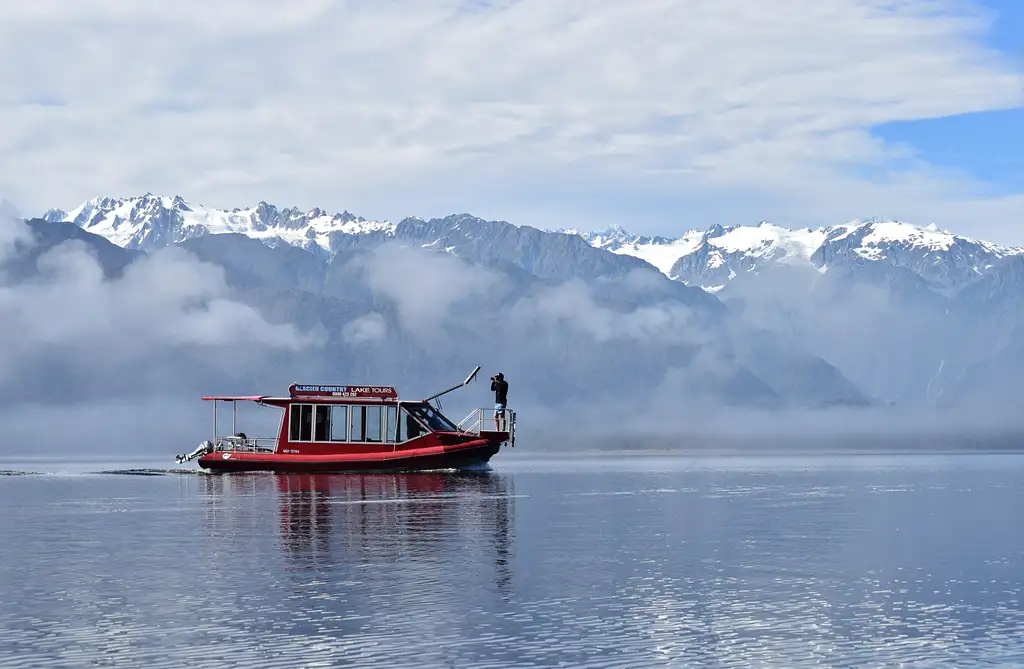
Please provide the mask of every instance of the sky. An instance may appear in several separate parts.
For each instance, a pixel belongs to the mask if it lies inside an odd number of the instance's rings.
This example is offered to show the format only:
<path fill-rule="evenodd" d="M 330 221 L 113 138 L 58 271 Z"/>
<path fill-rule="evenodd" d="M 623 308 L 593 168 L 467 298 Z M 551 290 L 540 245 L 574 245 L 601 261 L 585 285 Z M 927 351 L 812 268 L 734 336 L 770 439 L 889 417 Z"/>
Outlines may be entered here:
<path fill-rule="evenodd" d="M 895 218 L 1006 244 L 1024 244 L 1024 8 L 1018 0 L 642 0 L 630 3 L 601 0 L 292 0 L 222 0 L 214 4 L 191 0 L 39 0 L 0 4 L 0 194 L 29 216 L 53 207 L 72 209 L 91 196 L 177 195 L 209 207 L 248 207 L 258 202 L 350 212 L 375 220 L 463 213 L 544 228 L 600 229 L 616 223 L 638 233 L 677 235 L 690 228 L 769 221 L 792 227 L 828 225 L 869 217 Z"/>

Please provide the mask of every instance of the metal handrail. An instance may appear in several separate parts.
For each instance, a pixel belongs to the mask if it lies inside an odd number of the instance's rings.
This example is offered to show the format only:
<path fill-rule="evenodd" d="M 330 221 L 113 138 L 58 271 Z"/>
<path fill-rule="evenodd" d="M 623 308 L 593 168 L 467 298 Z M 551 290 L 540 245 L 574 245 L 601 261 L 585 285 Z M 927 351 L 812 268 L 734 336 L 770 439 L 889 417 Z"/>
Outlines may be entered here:
<path fill-rule="evenodd" d="M 477 408 L 456 425 L 462 431 L 478 435 L 486 429 L 489 431 L 496 431 L 493 429 L 488 429 L 485 427 L 493 424 L 496 410 L 492 408 Z M 512 409 L 505 409 L 505 424 L 506 430 L 509 434 L 509 441 L 514 444 L 515 439 L 516 419 L 516 412 Z"/>
<path fill-rule="evenodd" d="M 215 437 L 212 448 L 212 452 L 230 451 L 237 452 L 276 452 L 277 442 L 277 437 L 248 437 L 244 438 L 232 435 L 233 436 L 221 436 Z"/>
<path fill-rule="evenodd" d="M 176 462 L 181 464 L 210 453 L 223 452 L 274 453 L 277 449 L 277 437 L 244 437 L 232 435 L 230 436 L 214 436 L 212 440 L 206 440 L 190 453 L 180 454 L 175 457 Z"/>
<path fill-rule="evenodd" d="M 459 429 L 462 430 L 464 425 L 481 411 L 481 409 L 473 409 L 468 415 L 456 424 Z"/>

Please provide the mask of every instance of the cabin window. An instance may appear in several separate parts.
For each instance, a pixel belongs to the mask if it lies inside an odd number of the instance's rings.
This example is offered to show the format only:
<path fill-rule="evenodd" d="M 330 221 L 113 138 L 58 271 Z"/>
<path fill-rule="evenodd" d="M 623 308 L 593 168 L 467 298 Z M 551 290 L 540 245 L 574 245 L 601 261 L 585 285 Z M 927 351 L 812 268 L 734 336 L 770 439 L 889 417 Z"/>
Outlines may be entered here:
<path fill-rule="evenodd" d="M 314 441 L 322 442 L 330 440 L 331 428 L 331 407 L 328 405 L 315 405 Z"/>
<path fill-rule="evenodd" d="M 397 417 L 397 407 L 393 405 L 388 405 L 386 408 L 386 419 L 385 426 L 386 436 L 385 441 L 388 443 L 394 443 L 396 439 Z"/>
<path fill-rule="evenodd" d="M 350 424 L 351 428 L 350 433 L 350 441 L 357 442 L 365 441 L 365 432 L 364 411 L 365 407 L 356 406 L 352 406 L 350 413 Z"/>
<path fill-rule="evenodd" d="M 311 441 L 313 436 L 313 405 L 309 404 L 292 404 L 290 408 L 290 420 L 289 439 L 294 442 L 301 441 Z"/>
<path fill-rule="evenodd" d="M 404 442 L 417 437 L 426 432 L 426 430 L 404 406 L 401 411 L 401 418 L 399 421 L 399 442 Z"/>
<path fill-rule="evenodd" d="M 382 441 L 382 429 L 383 407 L 379 405 L 372 405 L 368 406 L 350 406 L 351 417 L 350 422 L 351 427 L 350 442 L 371 442 L 378 443 Z"/>
<path fill-rule="evenodd" d="M 300 436 L 300 441 L 312 441 L 312 425 L 313 405 L 307 405 L 301 405 Z"/>
<path fill-rule="evenodd" d="M 348 406 L 340 405 L 331 406 L 332 411 L 331 422 L 331 441 L 346 441 L 348 436 L 347 434 L 348 422 Z"/>
<path fill-rule="evenodd" d="M 414 405 L 408 408 L 413 414 L 429 427 L 432 431 L 458 431 L 458 427 L 445 417 L 434 409 L 429 405 Z"/>
<path fill-rule="evenodd" d="M 365 406 L 365 426 L 366 430 L 365 441 L 370 442 L 382 442 L 382 406 L 378 405 L 374 406 Z"/>

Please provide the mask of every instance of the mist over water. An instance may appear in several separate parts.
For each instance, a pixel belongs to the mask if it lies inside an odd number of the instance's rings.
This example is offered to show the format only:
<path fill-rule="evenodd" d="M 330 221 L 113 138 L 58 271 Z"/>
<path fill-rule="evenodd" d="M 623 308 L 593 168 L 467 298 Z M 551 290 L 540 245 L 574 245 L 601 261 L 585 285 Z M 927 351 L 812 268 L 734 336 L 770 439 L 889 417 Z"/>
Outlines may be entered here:
<path fill-rule="evenodd" d="M 502 450 L 489 472 L 374 475 L 97 475 L 116 462 L 63 463 L 68 475 L 0 476 L 0 535 L 18 538 L 0 550 L 0 666 L 17 667 L 139 666 L 246 667 L 776 666 L 896 667 L 1019 666 L 1024 660 L 1024 534 L 1021 529 L 1023 456 L 965 454 L 784 456 L 572 455 L 537 447 L 534 452 Z"/>
<path fill-rule="evenodd" d="M 591 403 L 567 398 L 561 405 L 543 405 L 527 397 L 510 403 L 517 414 L 517 452 L 539 455 L 656 451 L 675 454 L 768 453 L 827 454 L 831 452 L 863 451 L 881 453 L 948 451 L 991 452 L 1018 452 L 1024 450 L 1024 426 L 1018 413 L 994 410 L 987 412 L 877 407 L 761 411 L 734 407 L 690 407 L 684 399 L 653 395 L 641 398 L 624 397 L 621 402 Z M 101 459 L 118 468 L 141 462 L 153 467 L 172 466 L 174 454 L 191 450 L 213 434 L 213 403 L 201 400 L 199 394 L 171 393 L 104 398 L 86 398 L 70 403 L 16 402 L 0 408 L 0 470 L 3 460 L 69 462 Z M 277 437 L 282 410 L 239 401 L 233 418 L 231 405 L 218 402 L 218 435 L 241 430 L 252 436 Z M 443 398 L 443 412 L 456 423 L 478 407 L 489 407 L 494 399 L 485 382 L 477 381 Z M 287 389 L 257 385 L 240 389 L 250 393 L 279 394 Z"/>

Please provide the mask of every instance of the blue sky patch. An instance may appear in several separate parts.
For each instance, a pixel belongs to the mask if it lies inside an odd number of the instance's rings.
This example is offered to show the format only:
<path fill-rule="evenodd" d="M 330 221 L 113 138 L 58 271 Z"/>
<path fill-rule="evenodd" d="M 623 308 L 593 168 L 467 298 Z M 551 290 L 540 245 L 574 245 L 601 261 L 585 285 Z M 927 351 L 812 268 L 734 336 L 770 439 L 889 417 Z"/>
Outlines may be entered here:
<path fill-rule="evenodd" d="M 916 152 L 916 157 L 941 169 L 954 169 L 990 183 L 995 190 L 1004 193 L 1024 191 L 1024 107 L 1015 109 L 974 113 L 935 119 L 894 122 L 873 128 L 873 133 L 890 144 L 907 146 Z M 1020 74 L 1021 98 L 1024 102 L 1024 0 L 982 0 L 978 5 L 992 12 L 995 20 L 984 42 L 1003 53 L 1015 63 Z"/>
<path fill-rule="evenodd" d="M 1010 110 L 974 113 L 936 119 L 889 123 L 875 128 L 873 132 L 889 144 L 910 146 L 917 153 L 916 157 L 939 168 L 961 170 L 978 179 L 989 182 L 997 191 L 1010 192 L 1024 189 L 1024 107 Z"/>
<path fill-rule="evenodd" d="M 996 13 L 996 21 L 987 41 L 989 45 L 1014 57 L 1024 70 L 1024 2 L 1020 0 L 983 0 L 977 4 Z"/>

